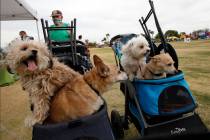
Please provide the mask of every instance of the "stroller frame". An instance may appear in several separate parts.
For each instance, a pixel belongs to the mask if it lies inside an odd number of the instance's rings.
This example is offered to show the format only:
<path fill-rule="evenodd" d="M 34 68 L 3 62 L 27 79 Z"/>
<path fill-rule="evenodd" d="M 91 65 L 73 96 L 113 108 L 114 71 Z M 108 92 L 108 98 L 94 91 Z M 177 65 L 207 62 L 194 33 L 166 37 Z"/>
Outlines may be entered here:
<path fill-rule="evenodd" d="M 128 80 L 120 83 L 120 88 L 123 93 L 125 97 L 125 103 L 124 114 L 122 117 L 117 110 L 112 110 L 111 115 L 111 121 L 113 129 L 116 139 L 120 139 L 124 137 L 124 128 L 125 130 L 129 129 L 129 123 L 132 121 L 139 132 L 142 136 L 147 136 L 151 134 L 158 135 L 163 135 L 164 133 L 161 134 L 157 133 L 154 134 L 152 131 L 160 131 L 160 128 L 164 130 L 164 126 L 169 125 L 169 131 L 171 128 L 171 132 L 172 134 L 174 128 L 178 127 L 182 127 L 181 123 L 190 123 L 190 121 L 193 121 L 197 123 L 196 125 L 199 125 L 200 129 L 200 132 L 205 132 L 208 130 L 207 129 L 203 123 L 198 115 L 199 114 L 196 114 L 194 110 L 180 115 L 171 116 L 163 118 L 154 118 L 154 123 L 148 123 L 149 120 L 146 115 L 142 110 L 136 95 L 136 90 L 132 82 Z M 174 65 L 178 70 L 178 58 L 176 52 L 172 46 L 168 43 L 167 43 L 165 39 L 159 23 L 157 17 L 155 13 L 154 5 L 152 0 L 148 0 L 151 7 L 151 9 L 145 19 L 142 17 L 139 21 L 142 27 L 145 34 L 145 38 L 148 40 L 151 51 L 150 56 L 153 56 L 160 53 L 162 51 L 166 52 L 170 54 L 175 63 Z M 152 14 L 154 15 L 154 18 L 157 29 L 160 36 L 161 42 L 161 44 L 157 47 L 153 41 L 150 35 L 149 30 L 146 24 L 146 23 Z M 129 108 L 129 107 L 130 102 L 131 103 L 135 105 L 140 118 L 139 120 L 134 116 Z M 110 44 L 112 46 L 114 41 L 122 36 L 118 35 L 111 39 Z M 120 60 L 117 60 L 116 54 L 115 52 L 115 57 L 117 65 L 121 68 L 122 68 L 120 64 Z M 114 50 L 113 46 L 112 49 Z M 196 106 L 194 107 L 197 107 L 197 103 Z M 184 131 L 183 134 L 185 133 Z"/>
<path fill-rule="evenodd" d="M 82 74 L 86 71 L 90 69 L 92 66 L 90 59 L 87 53 L 87 49 L 84 42 L 80 41 L 76 39 L 76 19 L 73 19 L 71 22 L 70 26 L 66 27 L 49 27 L 48 21 L 43 19 L 41 19 L 41 23 L 43 31 L 44 39 L 53 55 L 61 59 L 61 61 L 65 61 L 69 62 L 66 64 L 75 70 L 78 71 Z M 66 30 L 70 32 L 70 36 L 71 36 L 69 41 L 58 42 L 52 41 L 49 35 L 50 31 L 54 31 L 52 30 Z"/>
<path fill-rule="evenodd" d="M 139 21 L 145 34 L 145 36 L 149 43 L 151 50 L 151 55 L 149 56 L 153 56 L 160 53 L 163 49 L 163 51 L 169 53 L 172 58 L 173 59 L 175 63 L 174 64 L 175 68 L 178 69 L 178 58 L 176 52 L 172 46 L 170 45 L 172 44 L 167 43 L 161 28 L 158 20 L 156 15 L 154 5 L 152 0 L 149 0 L 149 3 L 151 8 L 146 17 L 147 18 L 141 17 L 141 19 L 139 19 Z M 152 42 L 152 39 L 150 35 L 149 30 L 146 24 L 152 14 L 153 14 L 154 18 L 154 19 L 158 33 L 160 37 L 161 43 L 158 47 Z"/>

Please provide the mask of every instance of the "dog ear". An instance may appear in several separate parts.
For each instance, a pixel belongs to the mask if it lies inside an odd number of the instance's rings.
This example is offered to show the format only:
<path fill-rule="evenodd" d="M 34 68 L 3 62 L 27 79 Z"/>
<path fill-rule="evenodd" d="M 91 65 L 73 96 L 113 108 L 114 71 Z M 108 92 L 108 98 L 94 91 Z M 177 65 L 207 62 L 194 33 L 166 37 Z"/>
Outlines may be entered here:
<path fill-rule="evenodd" d="M 160 62 L 160 58 L 156 56 L 152 57 L 151 56 L 151 61 L 155 63 Z"/>
<path fill-rule="evenodd" d="M 94 64 L 96 68 L 98 74 L 102 77 L 106 77 L 110 75 L 110 70 L 108 66 L 104 64 L 102 60 L 96 55 L 94 55 L 93 58 Z"/>
<path fill-rule="evenodd" d="M 96 55 L 93 56 L 94 65 L 96 66 L 101 63 L 103 63 L 103 61 Z"/>

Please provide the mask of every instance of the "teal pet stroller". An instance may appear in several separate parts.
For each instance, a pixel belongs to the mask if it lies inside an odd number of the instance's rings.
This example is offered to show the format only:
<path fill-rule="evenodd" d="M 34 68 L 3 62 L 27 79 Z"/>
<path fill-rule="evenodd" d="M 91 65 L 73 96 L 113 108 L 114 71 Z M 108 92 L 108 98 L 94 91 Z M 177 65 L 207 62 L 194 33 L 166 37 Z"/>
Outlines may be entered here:
<path fill-rule="evenodd" d="M 134 81 L 129 81 L 121 82 L 120 88 L 123 93 L 125 97 L 125 111 L 122 117 L 117 110 L 112 110 L 111 115 L 111 120 L 113 131 L 117 140 L 124 137 L 124 130 L 129 128 L 129 123 L 133 122 L 139 132 L 143 136 L 167 136 L 179 134 L 186 134 L 193 133 L 206 132 L 207 129 L 201 120 L 199 116 L 195 111 L 197 104 L 194 98 L 187 82 L 184 78 L 184 73 L 178 69 L 178 58 L 175 50 L 170 44 L 166 42 L 163 34 L 160 27 L 157 19 L 152 0 L 149 1 L 151 8 L 149 13 L 145 19 L 143 17 L 139 21 L 144 31 L 144 35 L 148 42 L 151 49 L 150 55 L 151 57 L 158 54 L 162 51 L 169 53 L 175 63 L 174 65 L 178 71 L 176 74 L 172 75 L 168 74 L 166 78 L 154 80 L 146 80 L 134 79 Z M 132 38 L 138 36 L 135 34 L 126 34 L 122 35 L 117 35 L 111 39 L 110 44 L 115 54 L 116 62 L 122 71 L 123 69 L 120 63 L 120 59 L 122 55 L 121 50 L 122 46 L 128 42 Z M 153 13 L 158 32 L 161 40 L 161 44 L 157 47 L 151 38 L 149 31 L 146 25 L 147 20 Z"/>

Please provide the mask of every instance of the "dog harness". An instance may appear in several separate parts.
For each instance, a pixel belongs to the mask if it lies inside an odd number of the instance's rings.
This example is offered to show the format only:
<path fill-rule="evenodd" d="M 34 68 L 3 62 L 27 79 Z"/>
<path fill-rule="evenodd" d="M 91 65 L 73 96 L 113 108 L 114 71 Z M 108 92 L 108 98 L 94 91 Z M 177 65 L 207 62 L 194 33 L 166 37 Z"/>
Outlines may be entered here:
<path fill-rule="evenodd" d="M 148 67 L 146 67 L 150 73 L 156 77 L 160 77 L 165 73 L 161 72 L 163 73 L 155 73 L 151 71 Z M 143 77 L 144 79 L 144 74 Z"/>

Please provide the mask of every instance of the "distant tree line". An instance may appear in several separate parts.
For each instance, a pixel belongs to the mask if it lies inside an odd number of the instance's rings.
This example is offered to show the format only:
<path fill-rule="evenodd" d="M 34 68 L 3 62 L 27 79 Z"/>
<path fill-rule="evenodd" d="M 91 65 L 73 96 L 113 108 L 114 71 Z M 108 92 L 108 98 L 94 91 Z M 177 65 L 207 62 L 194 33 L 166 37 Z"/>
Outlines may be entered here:
<path fill-rule="evenodd" d="M 206 29 L 202 29 L 196 30 L 189 34 L 187 34 L 184 32 L 179 32 L 176 30 L 168 30 L 164 33 L 164 37 L 167 39 L 172 37 L 176 39 L 173 40 L 182 40 L 187 37 L 191 38 L 192 39 L 199 39 L 199 38 L 203 39 L 207 37 L 207 36 L 210 37 L 210 29 L 208 28 L 204 28 Z M 110 34 L 108 33 L 106 33 L 104 37 L 103 37 L 101 41 L 103 43 L 101 44 L 100 44 L 95 41 L 96 42 L 91 42 L 87 39 L 86 38 L 85 42 L 88 47 L 102 47 L 109 46 L 110 40 Z M 154 33 L 154 31 L 150 30 L 149 29 L 149 33 L 151 34 L 152 39 L 158 42 L 159 40 L 160 42 L 160 36 L 158 32 L 155 36 Z M 154 35 L 154 37 L 152 36 Z"/>
<path fill-rule="evenodd" d="M 177 30 L 168 30 L 164 33 L 164 37 L 166 38 L 171 37 L 176 37 L 180 39 L 183 39 L 185 37 L 190 37 L 192 39 L 199 39 L 199 38 L 203 39 L 207 37 L 208 36 L 209 36 L 210 29 L 206 28 L 204 29 L 202 29 L 196 30 L 189 34 L 184 33 L 186 32 L 180 32 L 179 34 Z M 160 37 L 159 33 L 157 33 L 154 38 L 156 40 L 160 40 Z"/>

